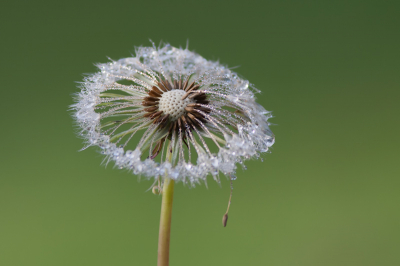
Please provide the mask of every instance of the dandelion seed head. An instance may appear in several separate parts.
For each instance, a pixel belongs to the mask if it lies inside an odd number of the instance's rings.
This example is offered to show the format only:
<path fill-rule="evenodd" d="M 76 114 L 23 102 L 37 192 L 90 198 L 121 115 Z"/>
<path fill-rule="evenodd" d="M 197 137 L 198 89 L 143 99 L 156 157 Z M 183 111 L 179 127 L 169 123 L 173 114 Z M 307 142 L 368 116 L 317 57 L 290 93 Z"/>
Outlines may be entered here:
<path fill-rule="evenodd" d="M 268 152 L 276 139 L 270 130 L 268 119 L 273 116 L 261 106 L 256 103 L 254 93 L 259 92 L 249 81 L 242 79 L 235 73 L 217 62 L 209 61 L 197 54 L 188 50 L 166 45 L 162 47 L 137 47 L 135 56 L 98 65 L 99 71 L 86 77 L 81 84 L 81 90 L 77 95 L 75 103 L 72 107 L 75 119 L 81 129 L 80 134 L 86 141 L 87 146 L 98 146 L 105 157 L 105 164 L 113 160 L 118 168 L 124 168 L 148 178 L 160 179 L 165 176 L 192 185 L 205 181 L 209 174 L 219 183 L 219 173 L 229 176 L 234 176 L 237 163 L 243 164 L 244 159 L 259 158 L 261 153 Z M 170 160 L 165 159 L 166 153 L 173 151 Z"/>

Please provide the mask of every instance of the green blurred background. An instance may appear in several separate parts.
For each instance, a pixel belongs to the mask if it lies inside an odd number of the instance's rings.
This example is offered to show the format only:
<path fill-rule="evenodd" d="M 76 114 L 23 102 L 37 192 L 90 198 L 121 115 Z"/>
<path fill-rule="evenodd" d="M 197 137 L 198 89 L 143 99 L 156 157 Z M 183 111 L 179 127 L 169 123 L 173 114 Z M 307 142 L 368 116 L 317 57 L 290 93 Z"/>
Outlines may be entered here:
<path fill-rule="evenodd" d="M 102 156 L 93 148 L 78 153 L 83 141 L 76 137 L 68 107 L 72 102 L 72 94 L 78 91 L 75 81 L 82 81 L 83 74 L 96 71 L 94 63 L 130 56 L 134 51 L 134 46 L 150 45 L 149 38 L 158 43 L 163 40 L 174 46 L 185 46 L 188 39 L 190 48 L 208 59 L 217 60 L 231 67 L 241 66 L 235 70 L 261 90 L 257 100 L 276 116 L 272 120 L 276 141 L 271 153 L 264 156 L 264 161 L 249 161 L 247 171 L 238 170 L 228 225 L 225 229 L 220 223 L 229 198 L 229 183 L 225 179 L 221 187 L 210 181 L 208 189 L 203 186 L 192 189 L 177 184 L 172 224 L 171 265 L 274 265 L 278 266 L 383 265 L 400 265 L 399 165 L 400 33 L 399 1 L 216 1 L 3 1 L 0 8 L 1 52 L 1 111 L 2 115 L 0 175 L 0 265 L 10 266 L 29 265 L 156 265 L 158 227 L 161 198 L 146 191 L 151 185 L 150 181 L 138 181 L 137 177 L 125 171 L 101 166 Z"/>

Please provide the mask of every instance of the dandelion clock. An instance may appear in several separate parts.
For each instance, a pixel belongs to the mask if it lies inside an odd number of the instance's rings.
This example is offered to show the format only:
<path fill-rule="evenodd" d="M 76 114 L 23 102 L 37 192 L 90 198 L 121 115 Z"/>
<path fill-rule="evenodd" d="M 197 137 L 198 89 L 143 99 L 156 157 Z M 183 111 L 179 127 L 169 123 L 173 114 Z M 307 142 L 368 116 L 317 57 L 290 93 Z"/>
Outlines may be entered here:
<path fill-rule="evenodd" d="M 243 164 L 246 159 L 257 158 L 274 143 L 274 134 L 270 131 L 268 120 L 272 115 L 255 101 L 254 93 L 260 92 L 248 82 L 226 67 L 217 62 L 209 61 L 189 50 L 166 45 L 162 47 L 137 47 L 135 56 L 97 65 L 98 72 L 87 76 L 81 84 L 81 90 L 76 96 L 76 102 L 72 107 L 75 119 L 80 128 L 80 134 L 85 140 L 87 146 L 97 146 L 108 164 L 111 160 L 119 168 L 128 170 L 134 174 L 153 180 L 153 193 L 162 193 L 162 201 L 158 253 L 158 266 L 168 265 L 171 218 L 174 184 L 179 181 L 191 186 L 204 182 L 209 177 L 220 183 L 220 177 L 225 176 L 230 180 L 236 179 L 235 172 L 238 164 Z M 223 219 L 224 227 L 227 221 L 227 213 Z"/>

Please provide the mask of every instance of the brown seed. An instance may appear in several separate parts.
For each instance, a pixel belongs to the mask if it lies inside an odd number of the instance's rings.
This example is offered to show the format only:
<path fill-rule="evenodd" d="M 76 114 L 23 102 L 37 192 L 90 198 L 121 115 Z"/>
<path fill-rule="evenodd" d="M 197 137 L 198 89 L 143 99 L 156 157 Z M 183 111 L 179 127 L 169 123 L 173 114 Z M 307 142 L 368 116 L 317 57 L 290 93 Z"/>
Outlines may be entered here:
<path fill-rule="evenodd" d="M 197 118 L 203 118 L 203 115 L 200 113 L 195 109 L 194 108 L 193 112 L 190 113 L 192 114 Z"/>
<path fill-rule="evenodd" d="M 186 106 L 185 109 L 187 112 L 191 112 L 195 109 L 192 107 L 191 107 Z"/>
<path fill-rule="evenodd" d="M 164 80 L 161 82 L 163 82 L 165 89 L 166 87 L 168 91 L 169 89 L 169 91 L 173 89 L 172 86 L 168 80 Z"/>
<path fill-rule="evenodd" d="M 203 116 L 199 118 L 200 121 L 204 123 L 208 122 L 207 121 L 207 120 L 206 116 Z"/>
<path fill-rule="evenodd" d="M 165 137 L 163 138 L 157 142 L 156 146 L 155 147 L 152 152 L 152 155 L 149 157 L 152 159 L 154 159 L 160 152 L 162 148 L 162 146 L 165 140 Z"/>
<path fill-rule="evenodd" d="M 144 106 L 152 106 L 157 105 L 157 103 L 152 101 L 143 101 L 142 104 Z"/>
<path fill-rule="evenodd" d="M 148 112 L 153 112 L 157 110 L 158 108 L 158 106 L 152 106 L 154 107 L 150 107 L 143 109 Z"/>
<path fill-rule="evenodd" d="M 190 92 L 186 93 L 181 99 L 181 100 L 185 100 L 190 94 Z"/>
<path fill-rule="evenodd" d="M 184 124 L 187 124 L 187 122 L 184 115 L 182 115 L 181 118 Z"/>
<path fill-rule="evenodd" d="M 181 118 L 178 118 L 177 121 L 179 128 L 181 128 Z"/>
<path fill-rule="evenodd" d="M 164 111 L 159 111 L 150 116 L 150 118 L 154 118 L 161 115 L 163 112 Z"/>
<path fill-rule="evenodd" d="M 205 97 L 195 97 L 194 100 L 199 103 L 200 102 L 206 100 L 207 96 L 203 96 Z"/>
<path fill-rule="evenodd" d="M 183 115 L 182 114 L 181 118 L 183 122 L 185 125 L 185 130 L 183 132 L 183 137 L 186 137 L 186 128 L 190 127 L 189 126 L 188 119 L 185 119 L 187 118 Z"/>
<path fill-rule="evenodd" d="M 166 86 L 165 88 L 165 86 L 162 82 L 158 82 L 157 86 L 158 84 L 158 86 L 162 91 L 167 92 L 168 90 Z"/>
<path fill-rule="evenodd" d="M 185 91 L 189 91 L 195 84 L 193 81 L 185 90 Z"/>
<path fill-rule="evenodd" d="M 181 90 L 182 88 L 182 80 L 180 79 L 178 83 L 178 89 Z"/>
<path fill-rule="evenodd" d="M 149 112 L 143 115 L 145 117 L 149 117 L 155 113 L 153 112 Z"/>
<path fill-rule="evenodd" d="M 196 90 L 201 86 L 199 85 L 195 85 L 195 86 L 188 89 L 186 94 L 182 97 L 182 100 L 186 99 L 189 95 L 189 99 L 190 98 L 193 98 L 194 97 L 193 94 L 191 96 L 190 94 L 194 92 Z M 193 85 L 192 83 L 191 87 Z"/>
<path fill-rule="evenodd" d="M 188 118 L 188 120 L 190 119 L 192 124 L 194 125 L 192 126 L 196 126 L 199 125 L 198 121 L 197 121 L 195 116 L 193 114 L 189 113 L 187 114 Z"/>
<path fill-rule="evenodd" d="M 165 115 L 160 118 L 160 128 L 163 128 L 167 123 L 169 116 L 169 114 Z"/>
<path fill-rule="evenodd" d="M 147 101 L 158 101 L 161 99 L 157 97 L 145 97 L 144 100 Z"/>
<path fill-rule="evenodd" d="M 206 105 L 210 103 L 208 100 L 199 100 L 195 99 L 197 100 L 197 103 Z"/>
<path fill-rule="evenodd" d="M 179 124 L 175 121 L 173 128 L 173 131 L 177 131 L 177 124 Z"/>
<path fill-rule="evenodd" d="M 153 86 L 152 89 L 154 92 L 160 95 L 163 94 L 163 91 L 158 88 L 159 87 Z"/>
<path fill-rule="evenodd" d="M 197 94 L 194 98 L 194 99 L 199 101 L 200 100 L 205 100 L 207 97 L 208 96 L 204 93 L 199 93 L 201 94 Z"/>
<path fill-rule="evenodd" d="M 189 77 L 188 77 L 184 83 L 182 89 L 182 90 L 186 90 L 186 87 L 188 83 Z"/>
<path fill-rule="evenodd" d="M 194 86 L 189 90 L 194 91 L 200 88 L 200 85 L 198 84 Z"/>
<path fill-rule="evenodd" d="M 169 130 L 168 128 L 169 134 L 168 136 L 170 136 L 170 134 L 171 134 L 175 124 L 175 122 L 172 122 L 170 125 Z"/>
<path fill-rule="evenodd" d="M 189 99 L 192 99 L 196 97 L 201 93 L 199 92 L 194 92 L 189 95 Z"/>
<path fill-rule="evenodd" d="M 193 128 L 194 126 L 195 125 L 189 117 L 186 117 L 186 121 L 189 128 Z"/>
<path fill-rule="evenodd" d="M 196 109 L 207 113 L 211 112 L 211 109 L 203 106 L 197 106 Z"/>
<path fill-rule="evenodd" d="M 161 97 L 161 94 L 159 94 L 153 90 L 149 91 L 148 93 L 150 96 L 158 98 Z"/>
<path fill-rule="evenodd" d="M 194 86 L 187 91 L 189 93 L 195 92 L 196 90 L 200 88 L 200 84 L 199 86 L 198 84 Z"/>
<path fill-rule="evenodd" d="M 195 120 L 196 118 L 195 117 L 192 113 L 188 113 L 187 115 L 193 122 L 197 121 Z"/>
<path fill-rule="evenodd" d="M 198 112 L 192 112 L 192 113 L 197 119 L 199 121 L 203 123 L 206 123 L 207 121 L 204 115 Z"/>
<path fill-rule="evenodd" d="M 153 124 L 156 124 L 160 121 L 161 117 L 162 116 L 160 116 L 156 117 L 153 121 Z"/>
<path fill-rule="evenodd" d="M 228 219 L 228 214 L 227 213 L 223 216 L 222 223 L 225 228 L 226 227 Z"/>

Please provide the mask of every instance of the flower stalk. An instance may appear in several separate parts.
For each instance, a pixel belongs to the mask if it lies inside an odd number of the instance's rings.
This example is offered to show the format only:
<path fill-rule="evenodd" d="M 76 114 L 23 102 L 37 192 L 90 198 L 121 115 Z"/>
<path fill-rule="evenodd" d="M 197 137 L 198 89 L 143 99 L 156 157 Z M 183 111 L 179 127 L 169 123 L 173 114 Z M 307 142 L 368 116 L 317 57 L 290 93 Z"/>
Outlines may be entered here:
<path fill-rule="evenodd" d="M 157 266 L 168 266 L 169 264 L 170 235 L 172 210 L 174 189 L 174 180 L 169 178 L 165 176 L 162 192 L 162 202 L 160 218 L 159 236 L 158 249 L 158 261 Z M 172 158 L 172 149 L 168 146 L 167 159 L 170 162 Z"/>

